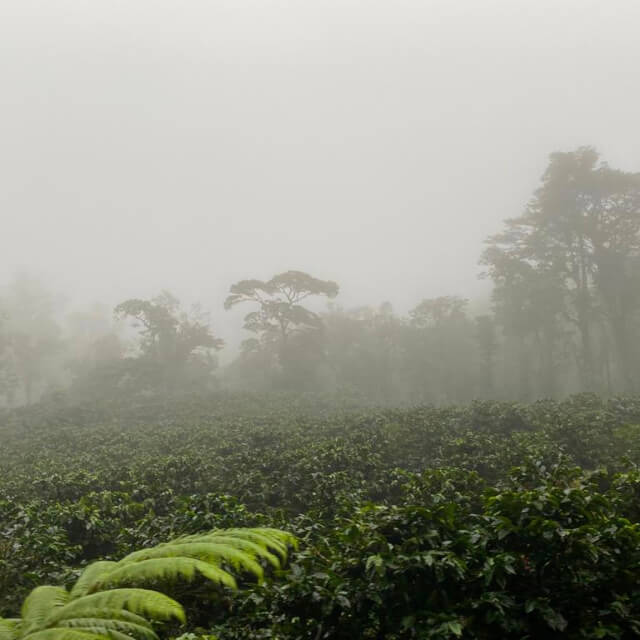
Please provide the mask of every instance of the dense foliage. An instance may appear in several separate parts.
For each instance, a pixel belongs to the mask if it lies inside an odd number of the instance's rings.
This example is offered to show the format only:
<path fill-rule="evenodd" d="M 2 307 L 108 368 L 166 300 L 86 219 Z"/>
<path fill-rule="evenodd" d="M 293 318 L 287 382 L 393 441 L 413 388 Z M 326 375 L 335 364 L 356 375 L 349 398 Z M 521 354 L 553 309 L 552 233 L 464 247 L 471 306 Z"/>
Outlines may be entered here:
<path fill-rule="evenodd" d="M 0 415 L 0 617 L 16 616 L 27 592 L 42 584 L 72 585 L 88 562 L 116 559 L 174 537 L 227 527 L 270 526 L 293 532 L 302 543 L 276 581 L 244 585 L 239 595 L 221 590 L 215 607 L 199 593 L 186 598 L 191 633 L 231 638 L 583 638 L 629 638 L 640 634 L 640 470 L 640 400 L 632 397 L 603 400 L 589 395 L 525 405 L 478 402 L 466 407 L 395 409 L 363 408 L 334 397 L 220 394 L 186 398 L 169 406 L 108 404 L 74 406 L 51 402 Z"/>
<path fill-rule="evenodd" d="M 95 561 L 86 567 L 70 590 L 62 586 L 46 585 L 35 587 L 23 602 L 19 618 L 0 618 L 0 637 L 4 640 L 159 640 L 152 623 L 172 621 L 186 622 L 185 612 L 180 602 L 166 595 L 165 591 L 175 591 L 180 583 L 189 585 L 192 592 L 221 585 L 234 590 L 238 587 L 233 571 L 262 580 L 264 573 L 261 562 L 278 568 L 286 558 L 289 546 L 295 546 L 296 540 L 286 532 L 264 528 L 217 529 L 201 534 L 180 537 L 153 547 L 134 551 L 119 561 Z"/>

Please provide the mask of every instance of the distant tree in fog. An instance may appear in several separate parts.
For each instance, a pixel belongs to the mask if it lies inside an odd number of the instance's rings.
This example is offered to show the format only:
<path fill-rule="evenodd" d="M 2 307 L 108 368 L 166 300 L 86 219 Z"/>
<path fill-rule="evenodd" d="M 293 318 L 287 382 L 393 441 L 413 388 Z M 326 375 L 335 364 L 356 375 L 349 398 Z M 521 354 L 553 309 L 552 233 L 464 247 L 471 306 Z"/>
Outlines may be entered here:
<path fill-rule="evenodd" d="M 466 321 L 466 309 L 468 305 L 468 300 L 455 296 L 443 296 L 435 298 L 426 299 L 421 302 L 408 313 L 411 319 L 411 324 L 419 328 L 431 328 L 440 327 L 454 323 L 461 323 Z"/>
<path fill-rule="evenodd" d="M 404 341 L 404 347 L 407 370 L 407 384 L 412 385 L 412 395 L 438 403 L 460 402 L 472 398 L 475 390 L 474 343 L 473 325 L 467 314 L 468 300 L 455 296 L 443 296 L 423 300 L 409 312 L 409 319 Z"/>
<path fill-rule="evenodd" d="M 134 321 L 134 326 L 140 329 L 139 333 L 138 356 L 129 359 L 131 375 L 140 386 L 156 388 L 170 393 L 187 382 L 196 385 L 202 383 L 216 366 L 216 362 L 213 353 L 223 347 L 224 341 L 214 336 L 209 325 L 209 319 L 197 306 L 190 314 L 180 310 L 179 300 L 165 290 L 162 294 L 150 300 L 130 299 L 119 304 L 114 311 L 116 318 L 128 318 Z"/>
<path fill-rule="evenodd" d="M 304 300 L 314 296 L 333 298 L 338 295 L 339 287 L 336 282 L 320 280 L 302 271 L 289 271 L 275 275 L 269 281 L 254 280 L 242 280 L 232 285 L 224 306 L 228 310 L 239 304 L 248 303 L 256 305 L 257 309 L 244 316 L 244 328 L 258 335 L 259 342 L 252 341 L 245 345 L 245 352 L 250 344 L 253 351 L 257 349 L 274 351 L 285 378 L 285 385 L 294 381 L 296 367 L 301 365 L 302 360 L 307 354 L 305 347 L 318 348 L 318 341 L 309 333 L 322 331 L 323 324 L 320 315 L 310 310 L 301 304 Z"/>
<path fill-rule="evenodd" d="M 334 377 L 334 384 L 337 389 L 355 391 L 374 398 L 381 402 L 391 402 L 399 393 L 397 376 L 401 357 L 401 338 L 402 322 L 394 313 L 390 303 L 386 302 L 376 307 L 368 306 L 346 311 L 339 308 L 333 308 L 323 316 L 326 325 L 327 345 L 327 364 Z"/>
<path fill-rule="evenodd" d="M 480 387 L 482 390 L 482 395 L 487 398 L 492 398 L 495 393 L 495 369 L 500 345 L 498 341 L 495 318 L 490 315 L 482 315 L 475 318 L 475 335 L 478 348 L 480 363 Z"/>
<path fill-rule="evenodd" d="M 46 382 L 47 375 L 54 356 L 61 350 L 61 330 L 56 318 L 56 299 L 38 280 L 25 274 L 20 274 L 11 281 L 4 297 L 4 327 L 2 341 L 4 345 L 2 361 L 4 392 L 7 402 L 12 405 L 17 399 L 16 395 L 20 392 L 25 403 L 30 404 Z"/>
<path fill-rule="evenodd" d="M 92 400 L 98 397 L 111 395 L 117 388 L 120 380 L 124 374 L 124 358 L 126 347 L 122 334 L 122 327 L 115 323 L 110 309 L 105 305 L 96 304 L 88 309 L 73 312 L 66 317 L 65 328 L 66 365 L 71 377 L 71 392 L 74 398 Z"/>
<path fill-rule="evenodd" d="M 12 366 L 12 355 L 10 349 L 10 338 L 7 324 L 8 316 L 4 301 L 0 300 L 0 398 L 10 405 L 19 384 L 15 370 Z"/>
<path fill-rule="evenodd" d="M 519 352 L 517 367 L 520 373 L 520 397 L 529 398 L 527 373 L 537 369 L 540 381 L 537 392 L 548 396 L 556 391 L 556 374 L 559 346 L 573 344 L 580 390 L 611 391 L 613 374 L 617 380 L 616 387 L 628 390 L 637 389 L 639 371 L 640 251 L 640 175 L 611 169 L 591 147 L 583 147 L 573 152 L 552 154 L 541 185 L 521 216 L 505 221 L 505 231 L 490 238 L 482 260 L 495 284 L 494 299 L 497 315 L 505 330 L 508 353 Z"/>

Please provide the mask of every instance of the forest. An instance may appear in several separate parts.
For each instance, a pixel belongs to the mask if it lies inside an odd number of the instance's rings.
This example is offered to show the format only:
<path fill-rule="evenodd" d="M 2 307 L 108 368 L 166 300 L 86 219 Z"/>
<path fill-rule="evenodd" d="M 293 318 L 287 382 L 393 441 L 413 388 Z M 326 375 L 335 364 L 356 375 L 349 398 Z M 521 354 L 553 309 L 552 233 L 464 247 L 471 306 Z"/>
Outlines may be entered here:
<path fill-rule="evenodd" d="M 629 639 L 640 635 L 640 174 L 611 169 L 591 147 L 552 154 L 539 186 L 520 215 L 504 221 L 503 229 L 487 238 L 478 269 L 493 284 L 490 300 L 472 302 L 454 294 L 420 300 L 405 316 L 396 314 L 389 302 L 350 310 L 339 305 L 340 283 L 297 270 L 231 283 L 220 310 L 242 309 L 244 338 L 239 350 L 220 365 L 225 342 L 210 311 L 198 305 L 185 309 L 171 292 L 68 312 L 61 297 L 32 275 L 19 274 L 2 290 L 0 357 L 0 640 L 206 640 L 455 639 Z"/>
<path fill-rule="evenodd" d="M 560 398 L 583 391 L 608 395 L 638 391 L 640 369 L 640 174 L 611 169 L 591 146 L 552 154 L 540 185 L 520 214 L 506 220 L 501 231 L 488 237 L 480 259 L 479 275 L 492 283 L 491 299 L 468 301 L 455 293 L 421 300 L 405 315 L 397 315 L 388 301 L 353 309 L 340 306 L 338 283 L 295 270 L 279 273 L 266 280 L 249 279 L 231 283 L 223 308 L 243 308 L 245 340 L 224 366 L 217 366 L 226 338 L 215 333 L 215 320 L 223 305 L 214 313 L 196 304 L 185 310 L 176 296 L 165 290 L 154 297 L 125 299 L 113 309 L 99 302 L 84 309 L 65 310 L 62 295 L 48 290 L 37 278 L 24 273 L 16 275 L 0 294 L 0 399 L 9 408 L 60 393 L 76 400 L 169 396 L 195 390 L 283 391 L 345 393 L 390 405 L 425 403 L 448 405 L 480 398 L 527 402 L 540 398 Z"/>

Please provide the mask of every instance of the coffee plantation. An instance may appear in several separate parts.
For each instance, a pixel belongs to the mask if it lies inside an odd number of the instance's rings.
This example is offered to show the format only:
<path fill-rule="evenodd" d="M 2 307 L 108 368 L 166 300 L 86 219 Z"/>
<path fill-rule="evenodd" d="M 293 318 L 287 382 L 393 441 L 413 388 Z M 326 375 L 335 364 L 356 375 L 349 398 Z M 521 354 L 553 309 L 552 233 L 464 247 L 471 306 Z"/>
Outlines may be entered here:
<path fill-rule="evenodd" d="M 398 638 L 536 639 L 541 638 L 632 638 L 640 635 L 640 399 L 636 397 L 601 398 L 588 394 L 530 404 L 480 402 L 454 407 L 377 408 L 338 396 L 222 393 L 185 397 L 166 403 L 123 402 L 72 405 L 55 398 L 31 407 L 4 411 L 0 416 L 0 618 L 18 619 L 24 602 L 46 584 L 68 594 L 92 566 L 134 558 L 152 559 L 148 550 L 186 536 L 225 536 L 224 531 L 276 531 L 279 547 L 247 559 L 224 557 L 216 566 L 234 581 L 212 580 L 197 570 L 150 574 L 146 587 L 181 605 L 186 616 L 166 616 L 151 627 L 143 621 L 136 637 L 179 637 L 188 640 Z M 145 611 L 129 611 L 107 626 L 94 624 L 92 632 L 114 639 Z M 1 639 L 16 637 L 11 622 L 0 626 Z"/>

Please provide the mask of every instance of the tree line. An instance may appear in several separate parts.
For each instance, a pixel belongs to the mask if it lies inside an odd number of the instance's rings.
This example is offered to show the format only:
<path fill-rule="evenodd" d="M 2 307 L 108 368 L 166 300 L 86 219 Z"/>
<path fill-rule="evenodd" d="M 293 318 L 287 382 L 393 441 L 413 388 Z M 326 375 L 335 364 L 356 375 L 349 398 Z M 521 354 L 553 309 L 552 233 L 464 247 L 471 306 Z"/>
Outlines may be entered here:
<path fill-rule="evenodd" d="M 16 277 L 0 296 L 0 396 L 5 405 L 25 403 L 60 389 L 80 399 L 127 395 L 161 395 L 216 388 L 306 391 L 345 391 L 383 402 L 462 403 L 478 397 L 526 400 L 588 390 L 604 394 L 638 391 L 640 374 L 640 174 L 610 168 L 593 148 L 583 147 L 571 152 L 552 153 L 540 184 L 519 216 L 505 220 L 502 231 L 488 238 L 480 259 L 483 277 L 491 279 L 494 288 L 485 314 L 473 314 L 468 300 L 454 295 L 421 300 L 405 315 L 396 314 L 389 303 L 346 310 L 335 302 L 340 285 L 300 271 L 286 271 L 266 280 L 244 280 L 231 285 L 224 307 L 245 307 L 244 328 L 248 335 L 232 363 L 219 368 L 217 354 L 225 344 L 213 331 L 210 316 L 200 307 L 184 310 L 177 298 L 167 291 L 151 299 L 128 299 L 111 310 L 98 306 L 60 319 L 56 298 L 37 281 L 24 275 Z M 328 300 L 325 311 L 310 310 L 308 301 L 315 298 Z"/>

